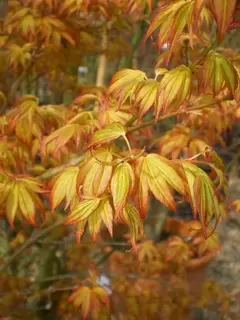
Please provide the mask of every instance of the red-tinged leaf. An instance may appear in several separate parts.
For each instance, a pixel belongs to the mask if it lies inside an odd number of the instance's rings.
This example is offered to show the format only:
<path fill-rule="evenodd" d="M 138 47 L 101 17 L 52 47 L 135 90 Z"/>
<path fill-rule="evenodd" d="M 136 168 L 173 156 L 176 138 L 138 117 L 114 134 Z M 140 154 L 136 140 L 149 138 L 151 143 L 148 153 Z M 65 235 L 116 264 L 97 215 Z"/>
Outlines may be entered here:
<path fill-rule="evenodd" d="M 138 178 L 137 185 L 137 198 L 138 210 L 139 208 L 141 218 L 144 219 L 146 215 L 148 202 L 149 194 L 149 192 L 148 179 L 146 174 L 147 170 L 147 166 L 145 162 L 145 157 L 140 157 L 142 158 L 139 158 L 136 164 L 136 174 Z"/>
<path fill-rule="evenodd" d="M 212 182 L 206 174 L 202 175 L 198 175 L 195 180 L 194 185 L 194 194 L 196 201 L 196 205 L 199 217 L 202 224 L 203 230 L 205 237 L 209 237 L 209 236 L 206 231 L 208 231 L 206 229 L 211 221 L 213 217 L 215 217 L 217 222 L 219 221 L 220 215 L 219 205 L 218 200 L 215 194 L 214 189 Z M 216 228 L 216 224 L 215 222 L 215 226 Z"/>
<path fill-rule="evenodd" d="M 127 204 L 124 209 L 123 212 L 122 219 L 129 225 L 131 238 L 131 242 L 134 248 L 136 248 L 136 240 L 138 236 L 143 234 L 143 226 L 142 221 L 140 217 L 139 213 L 133 205 L 129 204 Z"/>
<path fill-rule="evenodd" d="M 80 307 L 81 305 L 82 315 L 83 319 L 85 319 L 90 311 L 91 303 L 91 290 L 89 287 L 83 286 L 81 286 L 70 296 L 69 301 L 72 301 L 73 303 L 76 307 Z"/>
<path fill-rule="evenodd" d="M 17 183 L 12 183 L 11 188 L 11 190 L 8 195 L 6 202 L 6 215 L 10 225 L 12 226 L 15 219 L 18 207 L 19 191 L 19 185 L 15 184 Z"/>
<path fill-rule="evenodd" d="M 134 105 L 139 108 L 139 119 L 143 117 L 149 110 L 154 104 L 156 100 L 157 92 L 158 87 L 159 83 L 158 81 L 152 79 L 148 79 L 150 80 L 143 81 L 138 85 L 135 91 L 135 94 Z"/>
<path fill-rule="evenodd" d="M 198 249 L 197 247 L 198 254 L 199 256 L 203 256 L 206 252 L 206 251 L 210 252 L 214 252 L 218 251 L 220 247 L 218 234 L 217 233 L 213 233 L 211 236 L 206 239 L 202 236 L 199 236 L 194 239 L 192 243 L 193 245 L 197 245 Z"/>
<path fill-rule="evenodd" d="M 85 220 L 82 220 L 76 223 L 75 229 L 76 235 L 76 239 L 78 244 L 80 244 L 80 241 L 83 234 L 85 230 L 85 226 L 86 226 L 88 220 L 87 219 L 83 219 Z"/>
<path fill-rule="evenodd" d="M 168 159 L 157 154 L 150 154 L 146 156 L 147 165 L 147 174 L 150 174 L 148 167 L 149 168 L 151 168 L 151 176 L 152 178 L 153 176 L 157 179 L 158 177 L 162 177 L 166 182 L 178 192 L 183 195 L 186 193 L 185 184 L 183 180 L 177 172 L 175 168 L 175 167 L 174 163 L 169 160 Z"/>
<path fill-rule="evenodd" d="M 55 144 L 55 152 L 62 147 L 68 143 L 71 138 L 73 138 L 76 133 L 81 132 L 81 129 L 79 125 L 74 123 L 72 124 L 68 124 L 55 131 L 48 136 L 44 141 L 43 145 L 43 149 L 47 148 L 48 144 L 52 143 L 54 140 Z"/>
<path fill-rule="evenodd" d="M 109 301 L 108 299 L 108 295 L 105 289 L 101 287 L 98 286 L 98 287 L 93 288 L 92 293 L 93 294 L 97 297 L 97 300 L 99 300 L 104 304 L 108 305 Z"/>
<path fill-rule="evenodd" d="M 43 193 L 45 192 L 43 188 L 43 184 L 35 178 L 29 177 L 21 177 L 21 181 L 28 190 L 33 192 L 36 193 Z"/>
<path fill-rule="evenodd" d="M 239 81 L 237 72 L 231 62 L 224 56 L 216 52 L 211 51 L 205 60 L 203 67 L 200 72 L 199 77 L 200 75 L 199 84 L 199 88 L 202 92 L 206 92 L 210 89 L 216 96 L 221 93 L 227 88 L 233 97 L 238 85 Z"/>
<path fill-rule="evenodd" d="M 161 111 L 165 114 L 170 111 L 178 109 L 184 102 L 190 98 L 191 92 L 191 88 L 192 74 L 191 69 L 185 66 L 181 65 L 165 74 L 160 83 L 158 87 L 157 98 L 155 109 L 155 119 L 157 120 Z"/>
<path fill-rule="evenodd" d="M 118 103 L 120 107 L 128 98 L 130 98 L 139 82 L 144 80 L 147 78 L 145 73 L 139 70 L 125 69 L 122 70 L 117 72 L 112 78 L 108 92 L 109 94 L 113 94 L 117 99 L 118 97 Z"/>
<path fill-rule="evenodd" d="M 155 197 L 157 199 L 161 202 L 171 210 L 175 211 L 176 209 L 176 204 L 172 194 L 170 190 L 169 186 L 165 180 L 162 177 L 154 178 L 154 176 L 149 176 L 148 179 L 148 184 L 151 191 Z M 151 170 L 149 167 L 149 172 L 151 172 Z"/>
<path fill-rule="evenodd" d="M 149 28 L 146 33 L 144 40 L 146 41 L 155 30 L 159 27 L 168 19 L 169 21 L 173 20 L 173 17 L 176 13 L 182 6 L 186 4 L 186 1 L 184 0 L 171 4 L 165 7 L 161 9 L 161 10 L 156 16 L 152 22 Z"/>
<path fill-rule="evenodd" d="M 111 205 L 109 201 L 105 201 L 104 200 L 103 205 L 101 208 L 101 215 L 103 222 L 107 228 L 112 238 L 113 234 L 113 229 L 112 225 L 113 217 L 113 210 Z"/>
<path fill-rule="evenodd" d="M 138 260 L 141 262 L 147 262 L 151 263 L 153 259 L 157 257 L 158 255 L 157 247 L 156 246 L 152 240 L 147 240 L 149 241 L 144 241 L 144 242 L 138 245 Z"/>
<path fill-rule="evenodd" d="M 92 237 L 93 241 L 96 241 L 96 237 L 99 232 L 101 225 L 102 220 L 101 213 L 101 205 L 99 205 L 95 211 L 89 216 L 88 221 L 88 226 L 90 234 Z"/>
<path fill-rule="evenodd" d="M 114 123 L 120 123 L 123 125 L 125 125 L 132 117 L 131 113 L 127 112 L 130 110 L 117 110 L 117 107 L 112 107 L 99 114 L 99 121 L 102 126 L 104 125 L 108 125 Z"/>
<path fill-rule="evenodd" d="M 79 167 L 77 166 L 72 166 L 74 167 L 69 167 L 60 173 L 55 181 L 54 185 L 51 192 L 51 203 L 52 209 L 54 209 L 62 202 L 65 197 L 66 199 L 66 204 L 65 208 L 67 208 L 72 200 L 77 191 L 76 189 L 77 183 L 77 179 L 79 172 Z"/>
<path fill-rule="evenodd" d="M 240 200 L 236 200 L 232 202 L 231 207 L 235 207 L 235 210 L 238 212 L 240 212 Z"/>
<path fill-rule="evenodd" d="M 112 174 L 112 166 L 107 164 L 110 163 L 112 159 L 112 155 L 108 150 L 104 149 L 100 149 L 95 154 L 94 162 L 92 163 L 92 167 L 90 167 L 88 172 L 83 182 L 83 194 L 89 196 L 93 195 L 98 196 L 104 193 L 110 181 Z"/>
<path fill-rule="evenodd" d="M 237 1 L 235 0 L 210 0 L 209 2 L 209 6 L 212 13 L 216 21 L 218 30 L 218 41 L 221 42 L 224 38 L 224 36 L 228 29 L 228 27 L 231 22 L 236 5 Z"/>
<path fill-rule="evenodd" d="M 194 19 L 196 20 L 196 24 L 199 20 L 199 19 L 201 12 L 202 9 L 208 0 L 207 1 L 205 0 L 195 0 L 194 3 L 194 7 L 193 11 Z"/>
<path fill-rule="evenodd" d="M 19 189 L 18 194 L 18 198 L 19 208 L 24 218 L 32 224 L 35 225 L 35 205 L 31 196 L 27 189 L 22 186 L 24 185 L 19 185 L 18 188 Z"/>
<path fill-rule="evenodd" d="M 100 199 L 96 198 L 93 199 L 80 201 L 79 204 L 77 204 L 69 214 L 66 221 L 67 224 L 73 224 L 85 219 L 87 219 L 97 208 L 100 202 Z"/>
<path fill-rule="evenodd" d="M 116 139 L 122 136 L 125 136 L 126 132 L 126 130 L 122 124 L 118 123 L 114 123 L 109 125 L 108 125 L 101 129 L 96 131 L 93 135 L 93 136 L 89 145 L 88 146 L 88 147 L 92 147 L 98 145 L 104 144 Z"/>
<path fill-rule="evenodd" d="M 126 204 L 127 198 L 131 190 L 134 186 L 134 173 L 132 168 L 128 163 L 125 163 L 118 165 L 114 172 L 113 176 L 111 180 L 111 191 L 113 198 L 113 202 L 115 210 L 117 215 L 121 213 Z"/>

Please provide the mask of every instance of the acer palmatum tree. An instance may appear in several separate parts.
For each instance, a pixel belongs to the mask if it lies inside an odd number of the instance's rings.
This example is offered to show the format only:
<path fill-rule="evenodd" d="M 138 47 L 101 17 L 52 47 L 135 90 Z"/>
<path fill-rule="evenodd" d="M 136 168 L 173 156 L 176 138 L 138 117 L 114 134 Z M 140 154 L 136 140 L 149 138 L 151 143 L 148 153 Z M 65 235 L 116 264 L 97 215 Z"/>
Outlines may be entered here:
<path fill-rule="evenodd" d="M 80 308 L 83 318 L 108 319 L 113 315 L 133 320 L 141 315 L 148 319 L 166 319 L 185 319 L 195 298 L 187 291 L 186 271 L 213 258 L 220 245 L 215 230 L 219 221 L 227 215 L 229 200 L 223 161 L 212 148 L 217 144 L 224 144 L 223 135 L 239 118 L 239 56 L 219 48 L 226 33 L 239 26 L 236 16 L 239 9 L 237 1 L 217 0 L 142 1 L 66 0 L 9 0 L 7 14 L 1 23 L 1 65 L 0 169 L 1 209 L 2 221 L 6 231 L 2 232 L 3 251 L 1 261 L 3 287 L 6 292 L 2 313 L 14 316 L 11 306 L 17 301 L 24 311 L 24 317 L 57 317 L 76 319 Z M 69 105 L 39 105 L 39 97 L 32 95 L 20 95 L 18 89 L 30 74 L 33 78 L 44 75 L 53 84 L 61 78 L 60 87 L 75 90 L 74 76 L 66 71 L 70 67 L 77 68 L 83 56 L 98 55 L 106 66 L 107 56 L 118 54 L 125 39 L 119 36 L 127 26 L 145 21 L 154 7 L 145 41 L 150 37 L 160 51 L 155 69 L 155 78 L 150 78 L 141 70 L 123 69 L 114 74 L 109 85 L 103 88 L 89 87 Z M 194 221 L 177 223 L 177 234 L 158 244 L 143 235 L 150 201 L 153 197 L 171 211 L 175 211 L 177 203 L 187 202 L 191 205 Z M 227 309 L 227 298 L 212 282 L 205 286 L 201 307 L 211 302 L 208 293 L 213 291 L 212 297 L 220 304 L 223 312 Z M 161 136 L 157 136 L 158 126 L 163 120 L 175 118 L 175 124 Z M 103 265 L 111 280 L 107 287 L 99 283 Z M 114 41 L 115 46 L 99 49 L 103 31 L 108 44 Z M 32 283 L 16 278 L 12 274 L 27 277 L 31 274 Z M 103 84 L 104 70 L 99 69 L 98 82 Z M 72 247 L 72 233 L 76 234 L 78 245 Z M 11 287 L 18 292 L 17 296 L 12 296 Z M 38 228 L 34 232 L 28 224 Z M 167 51 L 161 48 L 167 44 Z M 171 284 L 166 291 L 166 283 Z M 94 243 L 88 240 L 89 234 Z M 169 228 L 170 219 L 165 228 Z M 108 239 L 104 230 L 108 230 Z M 125 226 L 129 231 L 126 235 Z"/>

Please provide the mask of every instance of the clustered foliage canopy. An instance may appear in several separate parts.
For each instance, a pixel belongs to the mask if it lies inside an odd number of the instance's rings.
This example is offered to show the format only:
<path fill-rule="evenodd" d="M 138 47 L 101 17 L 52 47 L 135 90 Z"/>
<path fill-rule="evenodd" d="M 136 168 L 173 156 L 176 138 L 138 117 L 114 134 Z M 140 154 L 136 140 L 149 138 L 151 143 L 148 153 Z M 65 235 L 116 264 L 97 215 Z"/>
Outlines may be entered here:
<path fill-rule="evenodd" d="M 128 226 L 131 245 L 137 252 L 140 262 L 149 261 L 165 253 L 161 246 L 157 247 L 150 241 L 137 242 L 143 237 L 143 228 L 152 196 L 172 211 L 176 210 L 176 202 L 189 202 L 196 222 L 188 223 L 188 231 L 195 240 L 193 245 L 199 255 L 217 248 L 217 237 L 214 231 L 218 222 L 227 215 L 229 203 L 227 185 L 223 162 L 212 148 L 217 144 L 224 144 L 223 135 L 240 117 L 239 105 L 240 77 L 239 55 L 223 50 L 220 46 L 226 34 L 238 26 L 237 13 L 239 9 L 237 0 L 179 0 L 175 1 L 115 0 L 8 0 L 7 14 L 0 24 L 1 111 L 0 122 L 0 212 L 12 228 L 21 221 L 23 229 L 27 223 L 38 226 L 58 215 L 57 223 L 71 225 L 79 243 L 84 233 L 89 233 L 94 241 L 98 242 L 99 235 L 105 227 L 114 238 L 114 226 L 121 224 Z M 123 69 L 114 74 L 109 85 L 103 88 L 90 88 L 74 99 L 70 105 L 40 105 L 38 97 L 31 95 L 18 96 L 17 91 L 22 80 L 30 73 L 34 75 L 43 74 L 53 86 L 57 83 L 65 90 L 75 90 L 77 86 L 68 66 L 78 67 L 84 56 L 105 54 L 109 59 L 121 56 L 128 45 L 122 33 L 130 33 L 132 26 L 150 18 L 144 41 L 153 41 L 159 51 L 154 78 L 149 77 L 143 70 Z M 98 284 L 96 271 L 90 270 L 90 281 L 79 285 L 70 298 L 76 306 L 81 306 L 83 318 L 87 316 L 93 307 L 97 310 L 101 304 L 108 305 L 108 293 Z M 165 261 L 170 261 L 175 256 L 182 265 L 193 254 L 184 241 L 177 237 L 171 240 Z M 162 121 L 169 118 L 176 118 L 176 124 L 158 138 L 155 128 Z M 103 50 L 100 44 L 103 34 L 107 34 L 109 46 Z M 3 260 L 3 269 L 8 266 L 9 260 Z M 161 50 L 166 43 L 168 47 L 166 51 Z M 132 262 L 127 261 L 129 268 Z"/>

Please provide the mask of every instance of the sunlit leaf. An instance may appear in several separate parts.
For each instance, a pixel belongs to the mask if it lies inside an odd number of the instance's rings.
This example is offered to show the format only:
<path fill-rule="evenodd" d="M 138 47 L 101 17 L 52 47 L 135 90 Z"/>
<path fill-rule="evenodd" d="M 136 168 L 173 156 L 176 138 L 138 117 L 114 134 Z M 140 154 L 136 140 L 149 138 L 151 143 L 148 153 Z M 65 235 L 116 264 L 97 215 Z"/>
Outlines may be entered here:
<path fill-rule="evenodd" d="M 131 98 L 132 93 L 133 95 L 134 90 L 139 83 L 141 81 L 146 80 L 146 74 L 143 72 L 139 70 L 126 69 L 122 69 L 122 70 L 117 72 L 113 77 L 110 84 L 109 91 L 108 89 L 109 94 L 113 94 L 117 99 L 118 97 L 118 102 L 119 106 L 123 104 L 128 98 Z"/>
<path fill-rule="evenodd" d="M 131 241 L 134 248 L 136 245 L 136 240 L 139 234 L 141 235 L 143 232 L 143 226 L 139 213 L 133 205 L 129 204 L 127 204 L 124 209 L 123 212 L 122 219 L 129 225 L 131 237 Z"/>
<path fill-rule="evenodd" d="M 237 1 L 235 0 L 209 0 L 209 6 L 214 17 L 217 23 L 218 35 L 218 39 L 220 43 L 223 40 L 224 36 L 228 29 L 228 27 L 232 19 L 234 10 L 235 10 L 236 5 Z"/>
<path fill-rule="evenodd" d="M 184 102 L 190 98 L 191 92 L 191 88 L 192 74 L 191 69 L 183 65 L 182 65 L 165 74 L 158 87 L 157 94 L 157 99 L 155 109 L 155 119 L 157 120 L 161 111 L 164 114 L 171 111 L 179 108 Z"/>
<path fill-rule="evenodd" d="M 78 203 L 69 214 L 66 221 L 67 224 L 71 224 L 79 222 L 79 221 L 87 219 L 95 210 L 98 206 L 100 202 L 100 199 L 96 198 L 92 198 L 94 199 L 84 200 Z"/>
<path fill-rule="evenodd" d="M 115 210 L 117 214 L 121 213 L 126 203 L 128 195 L 130 194 L 133 189 L 134 185 L 134 173 L 132 168 L 128 163 L 124 163 L 119 165 L 118 165 L 114 172 L 114 173 L 111 180 L 111 191 L 113 198 L 113 202 Z"/>
<path fill-rule="evenodd" d="M 112 158 L 113 158 L 111 152 L 105 149 L 99 149 L 95 154 L 95 159 L 93 156 L 93 161 L 91 162 L 91 166 L 87 165 L 88 169 L 88 171 L 83 182 L 83 194 L 86 195 L 93 195 L 98 196 L 102 194 L 106 189 L 107 188 L 111 178 L 113 168 L 110 162 L 111 162 Z M 82 174 L 82 169 L 81 172 Z"/>
<path fill-rule="evenodd" d="M 224 56 L 216 52 L 212 51 L 207 55 L 207 58 L 205 59 L 203 67 L 200 72 L 200 81 L 199 85 L 201 91 L 206 92 L 212 91 L 214 95 L 217 95 L 227 88 L 231 94 L 233 96 L 236 89 L 238 85 L 238 76 L 236 71 L 234 67 L 228 59 Z"/>
<path fill-rule="evenodd" d="M 115 123 L 107 125 L 103 128 L 98 130 L 94 133 L 90 143 L 88 146 L 88 147 L 92 147 L 98 145 L 104 144 L 116 139 L 122 136 L 125 136 L 126 131 L 123 125 L 119 123 Z"/>
<path fill-rule="evenodd" d="M 61 172 L 55 180 L 54 185 L 51 192 L 51 201 L 52 209 L 54 209 L 62 202 L 65 197 L 66 199 L 66 204 L 65 208 L 67 208 L 70 204 L 70 203 L 77 191 L 77 179 L 79 172 L 79 167 L 75 166 L 76 167 L 71 167 L 67 168 Z"/>

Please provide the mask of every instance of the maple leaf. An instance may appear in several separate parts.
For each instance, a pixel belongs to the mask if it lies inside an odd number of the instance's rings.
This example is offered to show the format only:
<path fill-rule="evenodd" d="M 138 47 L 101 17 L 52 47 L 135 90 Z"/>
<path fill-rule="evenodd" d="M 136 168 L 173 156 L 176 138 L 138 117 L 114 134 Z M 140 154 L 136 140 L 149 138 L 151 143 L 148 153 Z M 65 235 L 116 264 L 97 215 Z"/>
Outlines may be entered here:
<path fill-rule="evenodd" d="M 153 241 L 151 240 L 147 240 L 149 241 L 145 241 L 137 246 L 138 250 L 138 260 L 141 262 L 148 261 L 146 262 L 151 262 L 154 258 L 158 256 L 158 252 L 156 247 Z"/>
<path fill-rule="evenodd" d="M 72 123 L 74 124 L 67 124 L 64 126 L 58 129 L 44 139 L 42 146 L 42 154 L 44 151 L 48 151 L 48 145 L 53 144 L 55 148 L 54 149 L 54 153 L 56 153 L 63 147 L 73 138 L 75 138 L 76 144 L 78 147 L 80 142 L 82 134 L 82 129 L 80 125 L 76 124 Z"/>
<path fill-rule="evenodd" d="M 232 19 L 233 13 L 236 7 L 236 5 L 237 1 L 235 0 L 227 1 L 229 0 L 209 0 L 208 2 L 208 6 L 210 9 L 215 19 L 217 24 L 218 36 L 218 42 L 222 42 L 223 39 L 225 34 L 228 30 L 229 25 Z"/>
<path fill-rule="evenodd" d="M 190 129 L 187 127 L 180 125 L 176 125 L 173 129 L 169 130 L 163 135 L 159 138 L 155 140 L 153 144 L 157 144 L 159 149 L 159 153 L 164 156 L 172 159 L 176 159 L 180 156 L 181 152 L 186 150 L 188 147 L 190 139 Z"/>
<path fill-rule="evenodd" d="M 156 101 L 157 93 L 159 82 L 155 80 L 151 79 L 140 82 L 136 88 L 134 95 L 135 95 L 134 101 L 134 105 L 139 108 L 139 114 L 138 119 L 142 118 L 149 110 L 152 106 L 153 107 Z"/>
<path fill-rule="evenodd" d="M 186 177 L 188 184 L 189 194 L 189 198 L 193 211 L 195 218 L 198 213 L 201 222 L 204 234 L 206 238 L 208 237 L 206 228 L 208 227 L 210 222 L 214 216 L 216 220 L 215 227 L 213 228 L 213 232 L 220 217 L 220 212 L 219 203 L 216 195 L 214 186 L 212 182 L 208 176 L 204 171 L 193 164 L 185 161 L 181 161 Z"/>
<path fill-rule="evenodd" d="M 95 133 L 94 133 L 90 143 L 87 147 L 91 147 L 109 142 L 118 138 L 122 136 L 125 137 L 126 131 L 123 125 L 119 123 L 112 123 L 99 130 L 95 131 Z"/>
<path fill-rule="evenodd" d="M 54 209 L 62 202 L 64 198 L 66 198 L 66 202 L 65 209 L 69 206 L 74 196 L 77 192 L 77 180 L 79 173 L 79 167 L 75 166 L 64 169 L 55 179 L 54 177 L 54 183 L 53 187 L 51 191 L 51 205 L 52 209 Z"/>
<path fill-rule="evenodd" d="M 235 207 L 237 212 L 240 212 L 240 200 L 236 200 L 232 202 L 231 207 Z"/>
<path fill-rule="evenodd" d="M 183 65 L 182 65 L 166 73 L 160 82 L 157 92 L 157 99 L 155 109 L 155 118 L 157 121 L 160 111 L 164 114 L 170 111 L 178 109 L 184 102 L 190 98 L 191 92 L 191 88 L 192 74 L 191 69 Z"/>
<path fill-rule="evenodd" d="M 99 286 L 96 286 L 92 288 L 90 288 L 86 286 L 81 285 L 75 289 L 73 294 L 70 296 L 69 301 L 72 301 L 75 307 L 81 307 L 83 320 L 84 319 L 86 318 L 88 314 L 92 312 L 92 308 L 96 308 L 99 309 L 103 303 L 103 305 L 108 305 L 108 296 L 107 291 L 103 288 Z"/>
<path fill-rule="evenodd" d="M 206 239 L 203 236 L 199 235 L 195 237 L 192 243 L 193 245 L 197 246 L 197 251 L 199 256 L 205 255 L 206 251 L 213 252 L 215 252 L 219 250 L 220 248 L 219 237 L 217 233 L 212 233 L 211 236 Z"/>
<path fill-rule="evenodd" d="M 180 262 L 181 263 L 187 262 L 187 261 L 189 258 L 189 254 L 190 254 L 188 245 L 182 238 L 175 236 L 174 236 L 170 238 L 168 242 L 168 250 L 166 250 L 166 261 L 176 260 Z"/>
<path fill-rule="evenodd" d="M 138 158 L 135 171 L 138 178 L 138 182 L 137 184 L 138 188 L 137 199 L 141 217 L 145 217 L 147 207 L 148 199 L 148 193 L 150 189 L 154 196 L 165 205 L 172 210 L 176 210 L 176 205 L 172 193 L 171 188 L 173 188 L 181 194 L 186 194 L 185 184 L 183 180 L 175 169 L 175 165 L 170 161 L 166 158 L 155 154 L 149 154 L 145 157 Z"/>
<path fill-rule="evenodd" d="M 96 241 L 96 237 L 100 231 L 102 221 L 107 228 L 112 237 L 112 231 L 113 211 L 112 207 L 108 199 L 92 198 L 93 199 L 88 199 L 80 201 L 76 201 L 75 205 L 72 207 L 70 212 L 67 217 L 66 224 L 75 224 L 75 228 L 76 232 L 77 240 L 79 242 L 82 235 L 83 235 L 86 224 L 88 224 L 89 231 L 92 237 L 93 241 Z"/>
<path fill-rule="evenodd" d="M 201 69 L 199 76 L 199 89 L 202 92 L 206 92 L 210 89 L 214 95 L 217 95 L 227 88 L 233 97 L 239 81 L 238 75 L 234 67 L 228 59 L 224 56 L 216 52 L 211 51 L 207 56 Z"/>
<path fill-rule="evenodd" d="M 118 99 L 118 107 L 119 107 L 129 98 L 131 98 L 131 96 L 139 83 L 147 78 L 145 73 L 139 70 L 125 69 L 123 69 L 115 74 L 112 79 L 107 93 L 112 94 Z"/>
<path fill-rule="evenodd" d="M 131 113 L 129 113 L 129 106 L 122 106 L 121 110 L 115 106 L 107 109 L 103 112 L 100 113 L 99 117 L 99 121 L 102 126 L 108 125 L 114 123 L 120 123 L 123 125 L 125 125 L 132 117 Z"/>
<path fill-rule="evenodd" d="M 204 19 L 206 14 L 206 9 L 199 5 L 195 4 L 195 1 L 187 0 L 182 0 L 160 7 L 159 13 L 155 17 L 149 27 L 146 33 L 144 40 L 148 39 L 153 32 L 157 29 L 159 29 L 157 39 L 157 45 L 160 50 L 164 44 L 169 43 L 169 49 L 167 55 L 166 63 L 168 64 L 169 61 L 176 44 L 178 42 L 184 31 L 187 28 L 189 32 L 189 37 L 191 46 L 193 46 L 193 42 L 194 32 L 197 37 L 199 34 L 199 26 Z M 197 14 L 199 20 L 193 21 Z"/>
<path fill-rule="evenodd" d="M 100 148 L 95 153 L 88 163 L 80 169 L 82 176 L 82 184 L 80 180 L 78 185 L 82 185 L 83 194 L 90 196 L 92 195 L 99 196 L 104 193 L 108 186 L 112 175 L 113 166 L 112 168 L 111 162 L 113 158 L 111 152 L 106 149 Z"/>
<path fill-rule="evenodd" d="M 2 176 L 0 187 L 3 191 L 2 196 L 1 203 L 5 204 L 5 208 L 7 219 L 12 226 L 17 215 L 19 219 L 21 214 L 29 223 L 35 225 L 35 207 L 38 207 L 42 212 L 44 209 L 43 205 L 38 195 L 44 192 L 43 189 L 43 185 L 35 179 L 31 177 L 25 176 L 14 178 L 16 177 L 7 177 L 2 173 L 0 173 L 0 176 Z"/>
<path fill-rule="evenodd" d="M 121 215 L 121 219 L 127 224 L 129 225 L 130 231 L 130 237 L 133 248 L 136 248 L 136 240 L 139 235 L 143 235 L 143 226 L 142 221 L 140 218 L 139 212 L 138 212 L 134 206 L 130 204 L 126 204 L 126 205 L 123 210 L 123 214 Z"/>
<path fill-rule="evenodd" d="M 116 214 L 120 214 L 125 206 L 127 199 L 128 195 L 131 194 L 132 191 L 134 187 L 134 180 L 135 182 L 134 173 L 132 168 L 129 163 L 124 163 L 118 165 L 113 174 L 111 181 L 111 191 L 113 198 L 113 202 Z"/>

